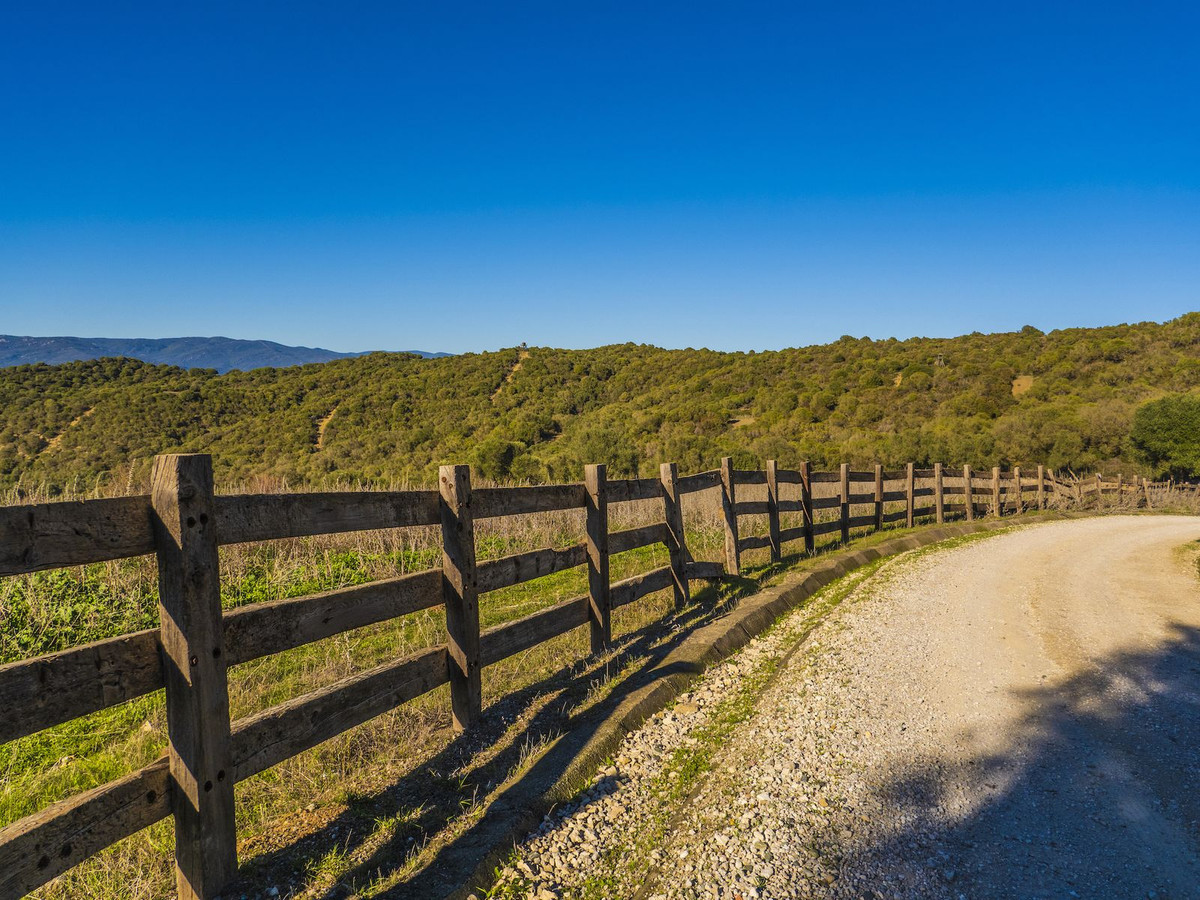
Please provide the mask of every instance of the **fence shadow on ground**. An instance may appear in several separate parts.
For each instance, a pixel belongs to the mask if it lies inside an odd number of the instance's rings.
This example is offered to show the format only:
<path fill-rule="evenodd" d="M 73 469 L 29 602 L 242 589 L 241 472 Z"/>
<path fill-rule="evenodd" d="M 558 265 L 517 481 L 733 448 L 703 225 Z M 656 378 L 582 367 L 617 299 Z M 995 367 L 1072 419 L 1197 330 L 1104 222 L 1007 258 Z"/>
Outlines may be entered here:
<path fill-rule="evenodd" d="M 1200 712 L 1200 629 L 1175 623 L 1168 638 L 1152 652 L 1124 652 L 1102 660 L 1087 672 L 1016 695 L 1024 711 L 1003 753 L 963 760 L 950 749 L 944 755 L 914 760 L 901 773 L 876 783 L 875 790 L 914 815 L 882 842 L 846 848 L 843 865 L 859 873 L 885 870 L 897 858 L 936 868 L 948 897 L 992 898 L 1089 897 L 1200 897 L 1200 744 L 1196 741 Z M 947 822 L 946 806 L 963 784 L 988 801 L 963 818 Z M 900 885 L 876 885 L 882 897 Z"/>

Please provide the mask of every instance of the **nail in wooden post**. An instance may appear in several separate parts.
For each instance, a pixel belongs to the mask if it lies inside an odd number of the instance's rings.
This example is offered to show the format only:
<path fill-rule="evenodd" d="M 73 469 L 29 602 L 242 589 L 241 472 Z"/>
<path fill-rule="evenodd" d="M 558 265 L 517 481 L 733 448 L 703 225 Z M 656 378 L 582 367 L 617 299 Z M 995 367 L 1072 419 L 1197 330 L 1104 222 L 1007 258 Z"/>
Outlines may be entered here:
<path fill-rule="evenodd" d="M 811 465 L 809 461 L 803 461 L 800 465 L 801 491 L 802 523 L 806 553 L 811 554 L 815 551 L 815 542 L 812 497 L 811 474 Z"/>
<path fill-rule="evenodd" d="M 874 485 L 874 531 L 882 530 L 883 525 L 884 505 L 883 496 L 884 490 L 883 467 L 881 464 L 876 464 L 874 474 L 875 478 Z"/>
<path fill-rule="evenodd" d="M 915 521 L 915 464 L 910 462 L 906 466 L 906 526 L 910 528 L 914 527 Z"/>
<path fill-rule="evenodd" d="M 999 466 L 994 466 L 992 470 L 992 502 L 993 514 L 998 517 L 1003 515 L 1003 511 L 1001 503 L 1001 495 L 1000 491 L 1001 479 L 1001 470 Z"/>
<path fill-rule="evenodd" d="M 934 464 L 934 480 L 936 520 L 937 524 L 943 524 L 945 520 L 944 510 L 943 473 L 943 464 L 939 462 Z"/>
<path fill-rule="evenodd" d="M 593 654 L 599 654 L 608 649 L 611 643 L 611 614 L 607 503 L 606 494 L 606 465 L 586 465 L 585 470 L 585 483 L 587 494 L 586 519 L 586 545 L 587 551 L 590 616 L 591 650 Z"/>
<path fill-rule="evenodd" d="M 1038 465 L 1037 470 L 1037 489 L 1036 500 L 1038 509 L 1043 511 L 1046 507 L 1045 490 L 1045 469 L 1044 465 Z"/>
<path fill-rule="evenodd" d="M 963 469 L 964 494 L 965 514 L 967 520 L 974 520 L 973 485 L 972 467 L 968 464 L 964 464 Z"/>
<path fill-rule="evenodd" d="M 677 467 L 675 463 L 663 463 L 660 467 L 660 475 L 664 505 L 664 513 L 667 529 L 667 544 L 673 581 L 675 608 L 679 609 L 686 605 L 689 599 L 689 588 L 686 569 L 688 559 L 680 499 L 677 484 Z"/>
<path fill-rule="evenodd" d="M 237 872 L 232 753 L 226 663 L 224 649 L 211 456 L 204 454 L 157 456 L 153 463 L 151 497 L 158 568 L 161 643 L 163 656 L 172 810 L 175 822 L 176 883 L 179 900 L 208 900 L 217 896 Z"/>
<path fill-rule="evenodd" d="M 740 576 L 740 556 L 737 518 L 735 509 L 736 491 L 732 458 L 726 457 L 721 459 L 722 507 L 724 518 L 725 544 L 725 562 L 726 574 L 730 576 Z"/>
<path fill-rule="evenodd" d="M 847 544 L 849 540 L 849 463 L 842 463 L 840 467 L 840 531 L 842 544 Z"/>
<path fill-rule="evenodd" d="M 777 461 L 769 459 L 766 464 L 767 494 L 767 509 L 771 555 L 772 562 L 778 562 L 782 559 L 780 537 L 779 496 Z"/>
<path fill-rule="evenodd" d="M 1019 466 L 1014 466 L 1013 471 L 1013 482 L 1014 492 L 1015 514 L 1019 515 L 1023 513 L 1023 502 L 1021 478 L 1021 470 Z"/>
<path fill-rule="evenodd" d="M 439 472 L 441 521 L 443 544 L 443 586 L 450 661 L 450 683 L 453 725 L 460 731 L 473 727 L 481 717 L 480 636 L 474 531 L 471 507 L 471 483 L 469 466 L 440 466 Z"/>

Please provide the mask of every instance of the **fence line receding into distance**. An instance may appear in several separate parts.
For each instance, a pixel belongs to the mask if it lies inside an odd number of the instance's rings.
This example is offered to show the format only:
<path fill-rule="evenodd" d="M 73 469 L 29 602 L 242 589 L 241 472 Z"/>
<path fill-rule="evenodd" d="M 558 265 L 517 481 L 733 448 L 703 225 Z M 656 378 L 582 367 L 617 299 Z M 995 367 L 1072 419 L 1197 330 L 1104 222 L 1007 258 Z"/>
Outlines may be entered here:
<path fill-rule="evenodd" d="M 159 690 L 165 690 L 168 754 L 125 777 L 59 802 L 0 830 L 0 899 L 22 896 L 113 843 L 169 816 L 174 816 L 177 883 L 180 900 L 214 898 L 237 873 L 234 784 L 447 683 L 455 727 L 470 729 L 481 717 L 482 671 L 497 662 L 586 624 L 594 654 L 611 644 L 611 611 L 668 588 L 678 608 L 690 602 L 690 581 L 739 575 L 743 551 L 766 547 L 777 562 L 786 544 L 801 541 L 809 554 L 824 534 L 846 543 L 854 530 L 1045 509 L 1051 502 L 1081 504 L 1089 493 L 1128 494 L 1149 505 L 1156 484 L 1100 478 L 1064 480 L 1039 466 L 1035 475 L 995 468 L 985 473 L 943 467 L 864 471 L 786 470 L 769 461 L 763 470 L 735 469 L 729 458 L 717 470 L 680 476 L 674 464 L 663 464 L 658 478 L 608 480 L 604 465 L 587 465 L 583 483 L 473 489 L 468 466 L 442 466 L 437 490 L 216 496 L 210 456 L 197 454 L 156 457 L 149 496 L 0 507 L 0 576 L 156 554 L 161 626 L 0 666 L 0 744 Z M 307 535 L 440 525 L 443 551 L 441 567 L 317 594 L 221 610 L 218 547 Z M 240 720 L 230 721 L 227 668 L 438 605 L 444 608 L 448 641 L 369 669 Z M 587 523 L 580 543 L 564 549 L 539 549 L 481 563 L 476 558 L 474 521 L 567 509 L 584 509 Z M 587 568 L 588 593 L 480 631 L 479 595 L 581 565 Z M 709 489 L 720 493 L 725 534 L 723 561 L 696 561 L 688 551 L 682 508 L 684 496 Z M 617 582 L 609 580 L 609 556 L 658 543 L 666 546 L 670 564 Z M 661 522 L 609 533 L 609 505 L 657 499 L 662 501 Z M 766 535 L 741 536 L 738 523 L 745 516 L 766 516 Z M 766 500 L 738 499 L 739 487 L 766 485 Z M 781 527 L 782 514 L 799 514 L 800 525 Z"/>

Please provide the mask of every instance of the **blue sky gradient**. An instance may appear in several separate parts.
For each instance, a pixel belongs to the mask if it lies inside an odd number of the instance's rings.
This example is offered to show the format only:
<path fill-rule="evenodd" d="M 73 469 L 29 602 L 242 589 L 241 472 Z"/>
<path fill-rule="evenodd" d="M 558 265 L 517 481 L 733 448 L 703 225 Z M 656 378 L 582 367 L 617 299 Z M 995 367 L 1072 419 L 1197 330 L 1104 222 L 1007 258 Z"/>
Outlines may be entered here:
<path fill-rule="evenodd" d="M 573 347 L 628 341 L 725 349 L 763 349 L 822 342 L 845 333 L 883 337 L 1163 320 L 1200 307 L 1200 7 L 1188 4 L 830 4 L 760 3 L 558 4 L 27 4 L 0 17 L 0 333 L 103 336 L 227 335 L 346 349 L 482 350 L 524 342 Z"/>

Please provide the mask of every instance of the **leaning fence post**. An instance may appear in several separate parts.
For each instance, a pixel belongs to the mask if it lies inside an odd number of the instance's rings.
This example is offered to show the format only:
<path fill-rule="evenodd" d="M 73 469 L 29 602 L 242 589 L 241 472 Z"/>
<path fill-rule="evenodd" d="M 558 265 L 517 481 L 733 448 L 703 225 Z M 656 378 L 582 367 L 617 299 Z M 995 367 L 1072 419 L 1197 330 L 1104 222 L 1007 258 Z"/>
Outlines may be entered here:
<path fill-rule="evenodd" d="M 234 784 L 226 661 L 224 652 L 212 463 L 207 453 L 157 456 L 153 463 L 151 497 L 158 569 L 161 644 L 163 659 L 172 810 L 175 821 L 176 884 L 179 900 L 208 900 L 217 896 L 237 872 Z"/>
<path fill-rule="evenodd" d="M 660 475 L 667 532 L 667 545 L 673 582 L 675 608 L 679 609 L 686 605 L 689 599 L 689 588 L 686 570 L 688 558 L 679 493 L 677 485 L 677 467 L 675 463 L 663 463 L 660 467 Z"/>
<path fill-rule="evenodd" d="M 780 533 L 779 496 L 777 460 L 767 460 L 766 465 L 767 497 L 767 510 L 771 556 L 772 562 L 778 562 L 782 559 Z"/>
<path fill-rule="evenodd" d="M 480 635 L 470 472 L 468 465 L 439 467 L 441 525 L 443 544 L 443 584 L 450 663 L 450 687 L 453 722 L 458 731 L 467 729 L 478 723 L 481 713 Z"/>
<path fill-rule="evenodd" d="M 943 524 L 945 520 L 944 511 L 944 496 L 943 473 L 943 467 L 942 463 L 938 462 L 934 464 L 934 481 L 936 521 L 939 524 Z"/>
<path fill-rule="evenodd" d="M 973 485 L 972 467 L 968 464 L 964 464 L 963 469 L 963 482 L 965 513 L 967 520 L 974 520 Z"/>
<path fill-rule="evenodd" d="M 909 462 L 906 466 L 905 484 L 906 502 L 906 528 L 913 528 L 915 523 L 915 463 Z"/>
<path fill-rule="evenodd" d="M 591 652 L 599 655 L 611 645 L 611 613 L 608 529 L 606 465 L 585 465 L 585 484 L 587 496 L 586 517 L 586 542 L 588 570 Z"/>
<path fill-rule="evenodd" d="M 1021 476 L 1021 470 L 1019 466 L 1013 466 L 1013 483 L 1015 491 L 1014 499 L 1015 509 L 1014 511 L 1017 516 L 1023 514 L 1023 502 Z"/>
<path fill-rule="evenodd" d="M 740 556 L 738 530 L 735 504 L 736 498 L 736 489 L 732 457 L 726 457 L 721 460 L 721 476 L 722 490 L 721 497 L 724 520 L 725 544 L 725 563 L 726 575 L 737 577 L 740 573 Z"/>
<path fill-rule="evenodd" d="M 840 521 L 840 534 L 842 544 L 847 544 L 849 540 L 849 463 L 841 463 L 840 468 L 840 479 L 839 483 L 840 491 L 839 517 Z"/>
<path fill-rule="evenodd" d="M 884 489 L 883 468 L 882 464 L 876 464 L 874 468 L 874 531 L 881 530 L 883 526 L 884 504 L 883 497 Z"/>
<path fill-rule="evenodd" d="M 1043 511 L 1046 507 L 1045 494 L 1045 469 L 1044 465 L 1039 464 L 1037 468 L 1037 487 L 1036 500 L 1038 509 Z"/>
<path fill-rule="evenodd" d="M 811 554 L 815 551 L 815 538 L 813 526 L 814 522 L 812 501 L 811 464 L 807 460 L 800 463 L 802 521 L 805 549 L 806 553 Z"/>
<path fill-rule="evenodd" d="M 1001 470 L 999 466 L 994 466 L 992 470 L 992 500 L 993 514 L 998 517 L 1002 516 L 1003 512 L 1001 504 L 1001 494 L 1000 490 L 1001 480 Z"/>

